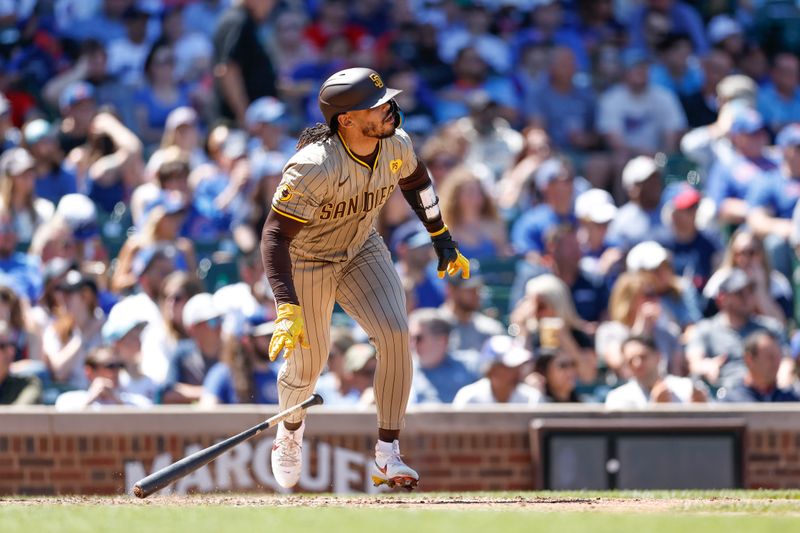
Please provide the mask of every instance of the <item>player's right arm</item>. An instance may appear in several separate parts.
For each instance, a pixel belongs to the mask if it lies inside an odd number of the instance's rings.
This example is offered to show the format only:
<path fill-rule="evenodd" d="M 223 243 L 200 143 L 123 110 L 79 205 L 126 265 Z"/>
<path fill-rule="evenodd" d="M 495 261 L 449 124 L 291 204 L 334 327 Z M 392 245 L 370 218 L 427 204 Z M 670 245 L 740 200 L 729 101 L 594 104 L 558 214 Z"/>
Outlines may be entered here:
<path fill-rule="evenodd" d="M 285 358 L 289 358 L 297 344 L 307 348 L 301 307 L 292 278 L 292 266 L 289 248 L 291 242 L 309 221 L 320 204 L 320 197 L 325 191 L 325 182 L 319 165 L 291 161 L 284 170 L 283 178 L 273 198 L 273 202 L 262 232 L 261 252 L 266 275 L 274 294 L 277 310 L 274 333 L 270 342 L 269 357 L 274 361 L 283 349 Z"/>

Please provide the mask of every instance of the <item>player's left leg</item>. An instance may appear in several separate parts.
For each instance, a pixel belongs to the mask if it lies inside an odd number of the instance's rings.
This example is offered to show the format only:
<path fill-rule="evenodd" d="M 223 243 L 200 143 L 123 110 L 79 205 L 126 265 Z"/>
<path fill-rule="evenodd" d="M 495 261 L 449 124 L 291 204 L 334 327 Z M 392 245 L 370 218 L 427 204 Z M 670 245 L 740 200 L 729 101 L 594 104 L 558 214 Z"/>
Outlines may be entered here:
<path fill-rule="evenodd" d="M 376 445 L 376 462 L 372 469 L 373 480 L 376 484 L 385 483 L 392 487 L 396 485 L 412 488 L 417 484 L 418 474 L 401 460 L 399 446 L 399 433 L 403 424 L 410 391 L 413 371 L 409 343 L 404 291 L 387 249 L 381 238 L 375 233 L 368 240 L 357 256 L 353 258 L 343 270 L 339 280 L 336 298 L 344 310 L 364 328 L 377 350 L 377 365 L 374 387 L 378 416 L 379 439 Z"/>

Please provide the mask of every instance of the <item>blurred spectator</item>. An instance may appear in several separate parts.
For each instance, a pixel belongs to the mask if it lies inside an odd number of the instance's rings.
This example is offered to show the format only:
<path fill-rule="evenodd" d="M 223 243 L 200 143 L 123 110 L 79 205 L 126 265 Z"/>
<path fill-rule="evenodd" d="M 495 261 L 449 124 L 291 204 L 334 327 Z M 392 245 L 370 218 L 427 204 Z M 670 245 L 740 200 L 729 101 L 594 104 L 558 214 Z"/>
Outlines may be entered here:
<path fill-rule="evenodd" d="M 489 95 L 488 100 L 495 103 L 497 115 L 513 124 L 517 122 L 517 115 L 519 106 L 517 94 L 509 78 L 493 75 L 487 62 L 473 46 L 465 46 L 459 50 L 453 65 L 454 79 L 452 83 L 442 88 L 438 93 L 439 101 L 435 110 L 437 121 L 442 124 L 468 115 L 470 98 L 476 91 L 482 91 Z"/>
<path fill-rule="evenodd" d="M 35 169 L 36 165 L 35 161 L 27 150 L 18 147 L 6 151 L 0 158 L 0 209 L 11 215 L 18 242 L 23 243 L 30 243 L 36 229 L 51 218 L 55 210 L 54 205 L 48 200 L 38 197 L 35 189 L 36 173 Z"/>
<path fill-rule="evenodd" d="M 30 303 L 26 313 L 19 315 L 20 323 L 27 323 L 32 335 L 37 338 L 38 350 L 29 349 L 28 354 L 29 359 L 43 360 L 41 338 L 44 330 L 52 320 L 57 308 L 60 290 L 60 286 L 68 272 L 77 268 L 77 262 L 73 259 L 65 259 L 61 257 L 55 257 L 42 262 L 41 270 L 43 282 L 42 294 L 38 301 Z M 13 309 L 10 313 L 12 325 L 15 321 Z M 14 298 L 19 299 L 15 294 Z"/>
<path fill-rule="evenodd" d="M 81 43 L 79 57 L 71 67 L 48 81 L 42 88 L 42 98 L 53 107 L 57 106 L 63 118 L 69 118 L 80 114 L 79 120 L 85 123 L 92 117 L 86 116 L 94 111 L 92 103 L 108 108 L 118 115 L 123 123 L 131 125 L 133 121 L 132 105 L 133 101 L 133 89 L 120 83 L 107 72 L 107 54 L 104 44 L 93 38 Z M 66 152 L 78 145 L 67 146 L 62 143 L 62 147 Z M 79 110 L 73 110 L 72 106 L 78 106 Z"/>
<path fill-rule="evenodd" d="M 513 163 L 506 169 L 500 181 L 497 185 L 495 195 L 499 207 L 503 210 L 505 219 L 510 219 L 517 215 L 517 211 L 526 209 L 532 204 L 535 193 L 535 177 L 539 167 L 553 155 L 550 139 L 547 133 L 544 129 L 529 126 L 522 130 L 524 141 L 524 146 Z"/>
<path fill-rule="evenodd" d="M 766 85 L 769 81 L 770 66 L 766 51 L 762 45 L 756 42 L 751 41 L 746 43 L 737 63 L 737 69 L 743 74 L 751 78 L 760 86 Z"/>
<path fill-rule="evenodd" d="M 540 126 L 548 132 L 555 146 L 569 155 L 572 160 L 576 162 L 583 174 L 595 187 L 607 187 L 609 175 L 608 159 L 605 155 L 592 150 L 600 148 L 600 138 L 595 129 L 596 97 L 590 86 L 576 76 L 575 55 L 569 47 L 557 47 L 551 51 L 548 75 L 526 101 L 524 109 L 529 123 Z"/>
<path fill-rule="evenodd" d="M 368 30 L 350 20 L 349 13 L 349 4 L 344 0 L 318 0 L 314 22 L 305 29 L 304 38 L 314 45 L 319 50 L 324 49 L 331 39 L 339 37 L 344 37 L 355 52 L 356 51 L 368 46 L 371 41 L 368 37 Z"/>
<path fill-rule="evenodd" d="M 473 262 L 469 279 L 448 276 L 446 280 L 445 300 L 440 310 L 443 317 L 451 322 L 452 328 L 450 336 L 450 350 L 454 352 L 470 351 L 475 353 L 479 352 L 484 343 L 490 336 L 503 334 L 506 330 L 500 322 L 482 313 L 482 294 L 486 289 L 477 262 Z"/>
<path fill-rule="evenodd" d="M 662 210 L 662 216 L 669 230 L 667 237 L 661 240 L 661 244 L 670 252 L 673 268 L 676 274 L 691 282 L 698 291 L 702 290 L 719 261 L 720 244 L 718 239 L 698 229 L 697 214 L 702 198 L 701 193 L 689 184 L 682 182 L 668 188 L 665 192 L 666 201 Z"/>
<path fill-rule="evenodd" d="M 15 333 L 8 322 L 2 320 L 0 324 L 0 405 L 28 405 L 40 403 L 42 388 L 40 380 L 34 376 L 14 375 L 11 371 L 11 366 L 15 358 Z"/>
<path fill-rule="evenodd" d="M 578 362 L 573 355 L 559 349 L 544 349 L 536 356 L 533 377 L 539 382 L 539 386 L 543 391 L 543 403 L 573 403 L 581 401 L 576 391 Z"/>
<path fill-rule="evenodd" d="M 118 405 L 143 408 L 151 406 L 152 402 L 140 394 L 124 391 L 120 385 L 120 373 L 126 364 L 108 347 L 96 347 L 86 358 L 84 364 L 86 379 L 89 383 L 87 390 L 76 390 L 65 392 L 58 396 L 55 406 L 57 411 L 72 411 L 111 405 Z"/>
<path fill-rule="evenodd" d="M 508 45 L 504 40 L 490 32 L 492 21 L 492 13 L 484 6 L 474 2 L 464 7 L 464 25 L 452 27 L 440 35 L 440 44 L 439 49 L 441 58 L 446 62 L 452 64 L 461 50 L 467 46 L 474 47 L 475 51 L 489 64 L 494 72 L 501 74 L 507 73 L 511 66 L 511 52 Z"/>
<path fill-rule="evenodd" d="M 573 201 L 574 191 L 572 170 L 566 162 L 559 158 L 552 158 L 541 164 L 535 174 L 536 187 L 542 198 L 543 202 L 524 213 L 515 221 L 511 229 L 511 241 L 516 253 L 525 254 L 532 252 L 536 254 L 542 254 L 545 249 L 545 235 L 551 229 L 560 224 L 576 225 L 576 221 L 573 209 Z"/>
<path fill-rule="evenodd" d="M 481 178 L 489 188 L 493 186 L 522 149 L 524 141 L 520 133 L 513 129 L 505 117 L 501 116 L 501 102 L 485 90 L 476 90 L 466 97 L 469 115 L 455 121 L 452 126 L 468 143 L 464 163 L 473 166 L 476 172 L 479 164 L 485 170 Z"/>
<path fill-rule="evenodd" d="M 150 15 L 135 2 L 123 12 L 122 17 L 126 33 L 124 37 L 111 41 L 107 47 L 108 57 L 107 71 L 124 84 L 134 86 L 140 84 L 144 69 L 145 61 L 151 46 L 147 33 L 147 28 Z"/>
<path fill-rule="evenodd" d="M 153 403 L 157 398 L 157 385 L 151 378 L 143 373 L 141 367 L 142 352 L 141 335 L 148 322 L 146 314 L 147 308 L 138 304 L 142 301 L 126 300 L 112 308 L 102 329 L 103 342 L 120 358 L 124 365 L 119 377 L 119 383 L 122 391 L 142 395 Z"/>
<path fill-rule="evenodd" d="M 778 388 L 777 378 L 782 356 L 780 341 L 774 334 L 768 331 L 758 331 L 749 335 L 744 341 L 744 361 L 747 371 L 739 384 L 732 389 L 727 391 L 721 399 L 727 402 L 789 402 L 800 401 L 799 397 L 792 390 Z"/>
<path fill-rule="evenodd" d="M 63 229 L 70 233 L 63 242 L 59 255 L 68 258 L 73 258 L 80 263 L 102 263 L 107 269 L 110 258 L 101 237 L 99 228 L 97 210 L 94 203 L 85 195 L 76 193 L 64 195 L 57 205 L 55 215 L 47 225 L 52 225 L 57 230 L 59 223 L 63 223 Z M 67 233 L 56 232 L 48 237 L 51 239 Z M 50 259 L 43 250 L 42 260 L 46 261 Z M 75 250 L 71 250 L 70 241 L 75 245 Z M 55 244 L 54 251 L 60 249 Z M 32 253 L 34 248 L 32 243 Z"/>
<path fill-rule="evenodd" d="M 580 71 L 586 71 L 589 66 L 589 58 L 581 40 L 581 36 L 569 25 L 564 22 L 569 14 L 560 1 L 552 0 L 539 0 L 531 4 L 530 27 L 525 31 L 518 32 L 516 38 L 516 50 L 531 41 L 569 47 L 576 56 Z"/>
<path fill-rule="evenodd" d="M 800 60 L 796 54 L 786 52 L 782 52 L 775 55 L 772 61 L 770 76 L 770 82 L 759 91 L 758 108 L 762 115 L 765 123 L 773 133 L 780 131 L 783 127 L 793 122 L 800 122 Z"/>
<path fill-rule="evenodd" d="M 37 228 L 28 250 L 28 255 L 37 258 L 43 267 L 43 271 L 46 276 L 47 263 L 58 258 L 77 265 L 82 258 L 79 254 L 78 245 L 73 232 L 62 216 L 58 215 L 52 218 L 46 223 Z"/>
<path fill-rule="evenodd" d="M 702 403 L 708 401 L 706 392 L 692 382 L 691 378 L 679 377 L 664 373 L 660 364 L 662 357 L 652 339 L 644 336 L 632 336 L 622 341 L 621 350 L 626 365 L 630 370 L 631 377 L 627 383 L 609 392 L 604 405 L 609 409 L 640 409 L 655 403 Z"/>
<path fill-rule="evenodd" d="M 30 314 L 30 305 L 22 300 L 14 291 L 12 287 L 0 285 L 0 321 L 5 323 L 9 330 L 15 348 L 12 367 L 13 372 L 25 371 L 34 367 L 39 368 L 42 360 L 42 341 L 40 333 L 36 328 Z"/>
<path fill-rule="evenodd" d="M 359 406 L 374 405 L 375 400 L 373 385 L 377 368 L 377 360 L 375 347 L 369 343 L 355 343 L 349 346 L 344 353 L 341 363 L 339 385 L 338 389 L 330 391 L 332 402 L 328 405 L 340 405 Z M 327 396 L 323 396 L 327 403 Z M 321 390 L 318 385 L 317 391 Z"/>
<path fill-rule="evenodd" d="M 539 391 L 523 382 L 522 368 L 525 364 L 530 362 L 532 358 L 531 352 L 519 346 L 513 346 L 513 341 L 510 337 L 499 335 L 488 339 L 481 353 L 482 365 L 482 378 L 459 389 L 454 398 L 452 403 L 455 408 L 462 408 L 470 405 L 493 404 L 536 404 L 542 402 L 542 395 Z"/>
<path fill-rule="evenodd" d="M 165 7 L 161 13 L 161 33 L 160 40 L 170 46 L 175 56 L 175 78 L 186 84 L 197 82 L 204 83 L 206 75 L 211 72 L 213 49 L 210 35 L 198 32 L 186 31 L 183 22 L 183 5 L 179 4 Z"/>
<path fill-rule="evenodd" d="M 782 337 L 782 323 L 772 318 L 757 314 L 754 293 L 755 284 L 744 271 L 738 268 L 728 269 L 726 276 L 719 285 L 715 300 L 718 311 L 716 315 L 698 322 L 689 334 L 686 350 L 686 354 L 691 374 L 703 378 L 712 386 L 725 388 L 729 390 L 741 381 L 745 372 L 743 348 L 743 340 L 753 332 L 766 330 L 771 332 L 778 337 Z"/>
<path fill-rule="evenodd" d="M 286 160 L 294 154 L 296 140 L 288 136 L 286 132 L 288 118 L 286 105 L 276 98 L 269 96 L 265 96 L 253 101 L 247 109 L 245 116 L 245 124 L 249 133 L 252 137 L 250 152 L 254 155 L 253 152 L 260 154 L 280 154 Z"/>
<path fill-rule="evenodd" d="M 459 244 L 459 250 L 467 257 L 473 259 L 491 258 L 508 255 L 510 251 L 507 241 L 505 225 L 499 217 L 493 198 L 489 194 L 487 187 L 473 171 L 465 165 L 456 168 L 449 174 L 439 193 L 443 220 L 447 220 L 450 231 Z"/>
<path fill-rule="evenodd" d="M 665 32 L 676 32 L 686 33 L 691 39 L 695 51 L 700 55 L 704 55 L 708 47 L 704 25 L 700 16 L 694 7 L 680 0 L 647 0 L 632 13 L 629 25 L 631 45 L 638 48 L 644 48 L 647 43 L 646 36 L 648 25 L 653 23 L 653 17 L 663 17 L 665 22 Z"/>
<path fill-rule="evenodd" d="M 220 404 L 250 403 L 257 404 L 278 404 L 277 374 L 270 365 L 269 356 L 269 345 L 274 329 L 274 322 L 266 320 L 263 315 L 257 314 L 247 319 L 242 330 L 224 340 L 220 360 L 209 369 L 203 383 L 202 405 L 209 406 Z"/>
<path fill-rule="evenodd" d="M 511 325 L 510 330 L 518 335 L 523 346 L 534 353 L 538 353 L 543 349 L 557 349 L 573 358 L 578 363 L 578 376 L 581 382 L 587 384 L 593 383 L 597 376 L 597 356 L 594 350 L 594 341 L 592 337 L 592 328 L 578 316 L 567 286 L 559 279 L 551 274 L 541 274 L 527 282 L 525 289 L 525 296 L 511 313 L 510 321 Z"/>
<path fill-rule="evenodd" d="M 216 26 L 219 19 L 230 2 L 227 0 L 197 0 L 197 1 L 185 3 L 185 7 L 182 12 L 184 25 L 189 32 L 197 32 L 209 36 L 213 35 Z"/>
<path fill-rule="evenodd" d="M 739 108 L 734 115 L 728 133 L 734 152 L 730 158 L 717 160 L 711 167 L 705 189 L 706 195 L 714 201 L 717 209 L 717 217 L 721 223 L 732 224 L 739 224 L 745 221 L 747 214 L 747 203 L 745 199 L 752 184 L 768 178 L 769 174 L 777 169 L 776 163 L 766 155 L 765 148 L 769 140 L 762 117 L 757 111 L 747 108 Z"/>
<path fill-rule="evenodd" d="M 401 226 L 393 233 L 391 247 L 394 255 L 397 259 L 395 267 L 401 278 L 411 285 L 416 307 L 439 307 L 444 301 L 444 293 L 443 282 L 438 279 L 433 261 L 434 255 L 429 235 L 418 221 L 414 220 Z"/>
<path fill-rule="evenodd" d="M 157 286 L 157 307 L 155 307 L 155 316 L 149 315 L 149 324 L 153 329 L 144 332 L 143 343 L 146 355 L 152 355 L 149 359 L 159 364 L 155 370 L 159 370 L 157 383 L 163 382 L 167 371 L 168 360 L 174 352 L 185 350 L 187 346 L 191 347 L 192 341 L 189 337 L 183 322 L 183 309 L 187 301 L 192 297 L 204 291 L 203 283 L 191 273 L 179 271 L 168 271 L 167 275 L 160 280 L 156 280 Z"/>
<path fill-rule="evenodd" d="M 222 307 L 226 306 L 221 302 L 226 302 L 231 309 L 223 309 L 226 313 L 232 310 L 240 312 L 247 316 L 255 314 L 263 315 L 268 319 L 273 319 L 276 315 L 274 296 L 265 275 L 260 250 L 256 249 L 246 254 L 241 254 L 236 258 L 238 283 L 233 280 L 215 292 L 215 305 Z"/>
<path fill-rule="evenodd" d="M 289 8 L 282 10 L 276 15 L 274 23 L 274 30 L 269 37 L 269 54 L 274 60 L 274 65 L 277 75 L 277 83 L 282 97 L 294 102 L 311 91 L 311 87 L 295 84 L 291 75 L 300 64 L 316 60 L 319 54 L 315 46 L 303 37 L 303 33 L 308 21 L 308 15 L 302 10 Z"/>
<path fill-rule="evenodd" d="M 651 82 L 657 85 L 669 90 L 678 97 L 682 97 L 691 94 L 700 89 L 703 83 L 703 73 L 699 63 L 692 55 L 692 44 L 688 35 L 684 33 L 669 33 L 656 44 L 657 60 L 650 68 L 649 74 Z"/>
<path fill-rule="evenodd" d="M 26 124 L 23 129 L 23 135 L 24 143 L 35 161 L 35 189 L 37 196 L 56 204 L 64 195 L 78 192 L 74 174 L 66 170 L 64 163 L 64 154 L 57 142 L 57 132 L 53 126 L 44 119 L 34 119 Z"/>
<path fill-rule="evenodd" d="M 673 373 L 681 372 L 683 362 L 683 354 L 679 338 L 681 333 L 680 329 L 674 322 L 667 320 L 662 312 L 659 295 L 654 288 L 651 274 L 625 272 L 619 276 L 613 287 L 609 302 L 610 321 L 600 324 L 597 330 L 595 340 L 596 352 L 601 361 L 621 377 L 629 377 L 629 369 L 624 366 L 625 360 L 621 348 L 625 339 L 630 336 L 644 336 L 652 338 L 662 358 L 660 367 Z"/>
<path fill-rule="evenodd" d="M 691 277 L 683 278 L 676 275 L 672 266 L 672 259 L 668 251 L 660 244 L 654 241 L 644 241 L 630 250 L 626 258 L 626 264 L 628 272 L 644 272 L 651 275 L 649 280 L 659 299 L 664 318 L 677 324 L 682 330 L 687 328 L 702 318 L 698 294 L 692 281 Z"/>
<path fill-rule="evenodd" d="M 186 215 L 187 207 L 184 200 L 179 193 L 171 192 L 165 192 L 147 205 L 145 211 L 145 218 L 142 226 L 139 231 L 130 235 L 123 245 L 118 255 L 117 262 L 111 281 L 112 291 L 123 293 L 129 291 L 136 283 L 137 279 L 133 272 L 133 262 L 136 255 L 139 251 L 148 247 L 168 244 L 175 247 L 174 268 L 185 271 L 194 271 L 197 266 L 196 256 L 193 242 L 185 237 L 180 237 L 180 231 Z"/>
<path fill-rule="evenodd" d="M 717 119 L 717 115 L 722 104 L 717 95 L 718 83 L 732 72 L 733 63 L 730 55 L 722 50 L 713 49 L 701 60 L 702 70 L 701 78 L 702 84 L 693 91 L 689 91 L 680 95 L 680 100 L 687 118 L 689 128 L 696 128 L 714 123 Z"/>
<path fill-rule="evenodd" d="M 435 95 L 427 85 L 417 70 L 415 66 L 402 66 L 393 70 L 386 80 L 386 85 L 403 91 L 394 98 L 403 113 L 402 127 L 411 137 L 415 145 L 420 146 L 424 140 L 433 132 L 435 124 L 434 109 L 436 105 Z M 502 127 L 494 129 L 502 131 Z"/>
<path fill-rule="evenodd" d="M 417 403 L 451 403 L 457 392 L 464 386 L 476 381 L 477 376 L 449 353 L 449 337 L 453 326 L 435 309 L 423 308 L 415 310 L 409 317 L 409 335 L 412 353 L 414 357 L 414 370 L 412 398 Z"/>
<path fill-rule="evenodd" d="M 168 374 L 163 386 L 163 403 L 192 403 L 200 400 L 203 393 L 203 383 L 209 371 L 219 360 L 222 348 L 221 326 L 222 314 L 214 305 L 212 295 L 208 293 L 200 293 L 190 298 L 184 305 L 182 313 L 183 325 L 189 337 L 193 342 L 180 345 L 170 358 Z"/>
<path fill-rule="evenodd" d="M 359 396 L 351 393 L 350 375 L 345 371 L 345 355 L 350 347 L 355 344 L 353 337 L 346 328 L 332 328 L 329 352 L 327 360 L 327 370 L 322 374 L 317 382 L 315 392 L 319 393 L 329 405 L 346 404 L 352 404 L 358 402 Z"/>
<path fill-rule="evenodd" d="M 162 43 L 156 43 L 150 50 L 144 62 L 144 84 L 137 92 L 135 97 L 136 117 L 136 130 L 142 142 L 147 146 L 153 146 L 160 141 L 168 116 L 173 110 L 190 105 L 190 96 L 187 86 L 178 83 L 175 73 L 176 58 L 172 47 Z"/>
<path fill-rule="evenodd" d="M 100 2 L 85 2 L 97 7 L 97 10 L 83 11 L 84 17 L 76 16 L 73 11 L 81 12 L 80 7 L 73 4 L 66 6 L 65 15 L 71 15 L 76 18 L 71 19 L 69 24 L 64 24 L 61 29 L 65 36 L 81 41 L 91 38 L 109 42 L 115 39 L 124 37 L 125 31 L 123 23 L 123 15 L 131 2 L 126 0 L 100 0 Z"/>
<path fill-rule="evenodd" d="M 188 158 L 187 179 L 189 170 L 194 170 L 209 161 L 202 146 L 197 113 L 193 108 L 184 106 L 172 110 L 167 117 L 163 134 L 159 147 L 149 158 L 145 169 L 146 181 L 156 178 L 160 182 L 158 175 L 163 166 L 180 159 Z M 168 175 L 172 168 L 162 170 Z M 167 189 L 171 189 L 162 182 L 161 187 Z"/>
<path fill-rule="evenodd" d="M 596 57 L 601 46 L 607 44 L 622 46 L 627 38 L 627 31 L 625 27 L 619 20 L 619 13 L 615 12 L 613 0 L 577 0 L 577 19 L 575 23 L 575 29 L 581 38 L 583 46 L 589 57 Z"/>
<path fill-rule="evenodd" d="M 522 118 L 527 119 L 528 107 L 538 91 L 541 84 L 546 80 L 548 68 L 550 64 L 550 54 L 551 46 L 547 42 L 535 40 L 526 40 L 521 43 L 515 53 L 516 57 L 514 70 L 510 77 L 517 89 L 522 106 Z"/>
<path fill-rule="evenodd" d="M 741 24 L 734 18 L 726 14 L 720 14 L 713 17 L 709 22 L 707 28 L 707 33 L 709 41 L 713 48 L 709 53 L 711 53 L 715 50 L 719 50 L 729 55 L 729 57 L 737 61 L 741 58 L 744 50 L 745 42 L 744 30 Z"/>
<path fill-rule="evenodd" d="M 617 209 L 610 194 L 605 190 L 593 188 L 578 195 L 575 201 L 575 215 L 579 221 L 578 238 L 582 254 L 580 261 L 580 267 L 590 275 L 598 277 L 611 277 L 618 269 L 622 255 L 619 249 L 612 245 L 607 237 L 609 224 L 616 217 Z"/>
<path fill-rule="evenodd" d="M 214 36 L 214 67 L 216 116 L 233 120 L 240 126 L 244 126 L 246 109 L 250 102 L 262 96 L 276 96 L 277 92 L 276 84 L 277 76 L 271 58 L 259 37 L 259 25 L 265 21 L 275 6 L 275 0 L 238 0 L 219 19 Z"/>
<path fill-rule="evenodd" d="M 71 81 L 54 91 L 54 97 L 57 102 L 61 118 L 58 129 L 59 144 L 64 153 L 68 154 L 74 149 L 86 143 L 91 130 L 97 107 L 95 91 L 91 85 L 83 81 Z"/>
<path fill-rule="evenodd" d="M 627 163 L 622 172 L 622 184 L 629 201 L 620 207 L 609 227 L 607 237 L 610 242 L 624 251 L 628 251 L 637 244 L 645 240 L 661 238 L 667 233 L 661 215 L 661 204 L 663 188 L 663 179 L 662 172 L 653 158 L 646 156 L 638 156 Z"/>
<path fill-rule="evenodd" d="M 434 24 L 425 21 L 423 17 L 417 17 L 418 22 L 402 22 L 379 38 L 376 44 L 376 59 L 382 68 L 383 64 L 400 63 L 412 66 L 426 85 L 432 89 L 437 90 L 448 84 L 452 79 L 453 74 L 451 66 L 441 58 L 439 51 L 439 38 L 440 32 Z"/>
<path fill-rule="evenodd" d="M 676 151 L 680 135 L 687 125 L 684 113 L 676 96 L 664 89 L 651 84 L 648 79 L 648 58 L 641 51 L 627 50 L 622 58 L 625 70 L 623 81 L 605 92 L 600 98 L 598 106 L 597 128 L 613 151 L 616 168 L 621 168 L 629 159 L 638 155 L 654 156 L 658 152 L 672 153 Z"/>
<path fill-rule="evenodd" d="M 39 262 L 36 258 L 17 251 L 17 234 L 13 224 L 12 215 L 4 209 L 0 209 L 0 274 L 7 278 L 16 291 L 30 302 L 36 302 L 40 295 L 42 287 L 42 279 Z"/>
<path fill-rule="evenodd" d="M 792 217 L 800 195 L 800 124 L 794 122 L 781 130 L 776 139 L 776 143 L 782 153 L 782 161 L 776 172 L 770 175 L 766 179 L 754 181 L 747 194 L 746 199 L 748 208 L 747 225 L 758 236 L 762 238 L 773 267 L 788 278 L 792 278 L 793 266 L 793 252 L 789 242 L 792 232 Z"/>
<path fill-rule="evenodd" d="M 774 318 L 784 324 L 787 318 L 792 316 L 792 286 L 786 277 L 771 267 L 763 242 L 750 231 L 744 228 L 740 228 L 731 237 L 719 268 L 708 281 L 703 291 L 703 295 L 710 300 L 714 300 L 721 282 L 726 278 L 731 268 L 741 268 L 754 283 L 754 292 L 753 297 L 756 313 Z"/>
<path fill-rule="evenodd" d="M 56 297 L 57 302 L 53 320 L 43 331 L 43 354 L 56 386 L 66 389 L 86 388 L 89 382 L 84 372 L 84 365 L 87 355 L 95 348 L 102 344 L 101 331 L 105 318 L 98 306 L 98 290 L 96 281 L 76 270 L 68 272 L 59 286 L 59 291 Z"/>
<path fill-rule="evenodd" d="M 88 196 L 101 210 L 110 213 L 118 202 L 128 200 L 132 192 L 141 180 L 141 168 L 142 144 L 133 132 L 128 129 L 113 115 L 107 112 L 99 112 L 91 121 L 86 143 L 70 151 L 67 157 L 69 168 L 77 176 L 78 190 Z"/>

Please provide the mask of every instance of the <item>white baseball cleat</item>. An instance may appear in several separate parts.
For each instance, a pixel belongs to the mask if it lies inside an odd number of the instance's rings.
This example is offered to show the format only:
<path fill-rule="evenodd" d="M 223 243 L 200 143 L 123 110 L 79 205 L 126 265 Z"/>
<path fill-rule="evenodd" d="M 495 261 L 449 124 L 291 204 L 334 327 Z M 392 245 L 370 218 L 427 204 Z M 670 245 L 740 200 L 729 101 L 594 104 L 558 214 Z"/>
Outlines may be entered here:
<path fill-rule="evenodd" d="M 294 486 L 298 483 L 300 477 L 302 466 L 302 438 L 305 425 L 304 421 L 300 428 L 295 431 L 288 431 L 282 423 L 279 426 L 276 437 L 273 444 L 271 454 L 271 463 L 273 475 L 278 484 L 285 488 L 290 488 Z"/>
<path fill-rule="evenodd" d="M 385 484 L 390 488 L 401 487 L 410 491 L 417 487 L 419 476 L 417 472 L 404 463 L 400 455 L 399 441 L 395 439 L 391 445 L 391 450 L 382 450 L 380 441 L 376 446 L 376 457 L 371 469 L 371 476 L 374 486 Z"/>

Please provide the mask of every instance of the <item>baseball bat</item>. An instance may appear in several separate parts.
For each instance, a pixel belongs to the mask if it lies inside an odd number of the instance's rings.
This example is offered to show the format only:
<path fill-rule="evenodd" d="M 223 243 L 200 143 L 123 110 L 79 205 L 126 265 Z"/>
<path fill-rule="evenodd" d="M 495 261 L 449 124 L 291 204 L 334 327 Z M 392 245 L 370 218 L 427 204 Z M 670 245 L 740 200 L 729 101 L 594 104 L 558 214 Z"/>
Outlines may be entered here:
<path fill-rule="evenodd" d="M 190 473 L 207 464 L 222 454 L 244 441 L 269 428 L 273 427 L 296 412 L 323 403 L 323 399 L 320 395 L 315 393 L 305 401 L 292 407 L 280 412 L 266 420 L 244 431 L 225 440 L 194 453 L 176 462 L 153 473 L 137 482 L 133 488 L 133 494 L 140 498 L 145 498 L 176 480 Z"/>

